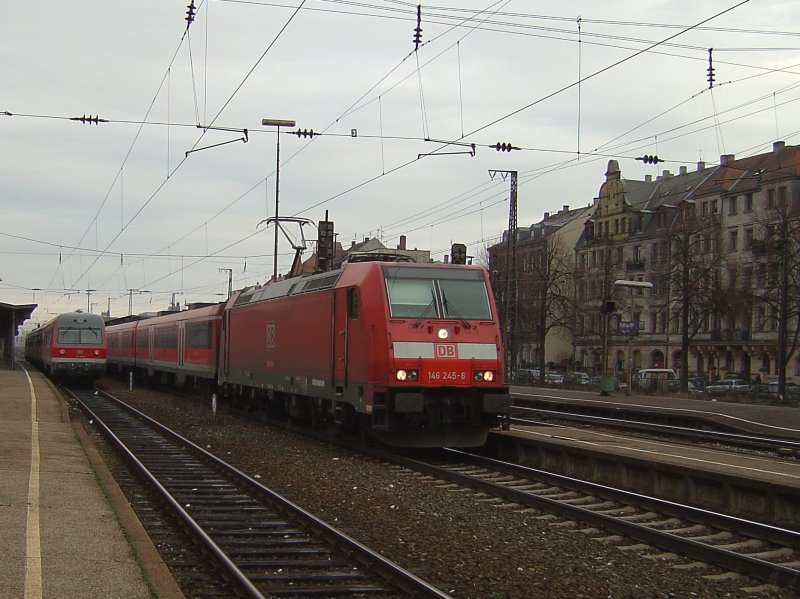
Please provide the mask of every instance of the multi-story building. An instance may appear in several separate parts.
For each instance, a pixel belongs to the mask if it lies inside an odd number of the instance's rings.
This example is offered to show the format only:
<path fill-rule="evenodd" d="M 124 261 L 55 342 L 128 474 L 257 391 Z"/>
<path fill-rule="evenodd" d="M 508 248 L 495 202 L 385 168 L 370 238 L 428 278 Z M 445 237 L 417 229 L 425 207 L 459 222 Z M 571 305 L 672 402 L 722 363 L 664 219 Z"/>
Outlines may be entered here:
<path fill-rule="evenodd" d="M 775 378 L 780 360 L 787 357 L 787 380 L 800 382 L 800 352 L 792 354 L 798 331 L 800 268 L 800 147 L 776 142 L 771 152 L 738 160 L 732 155 L 721 156 L 720 165 L 709 167 L 701 162 L 694 171 L 682 166 L 676 175 L 664 170 L 661 176 L 639 180 L 624 179 L 617 160 L 609 161 L 604 181 L 574 243 L 574 312 L 571 332 L 574 360 L 589 372 L 625 372 L 641 368 L 684 367 L 712 379 L 735 374 Z M 523 260 L 517 259 L 520 282 L 527 276 Z M 502 261 L 503 243 L 492 248 Z M 639 288 L 618 281 L 641 281 Z"/>
<path fill-rule="evenodd" d="M 572 312 L 574 257 L 573 249 L 583 230 L 583 224 L 593 211 L 595 206 L 573 209 L 565 205 L 556 214 L 545 213 L 542 221 L 527 227 L 517 228 L 517 273 L 513 280 L 515 291 L 508 307 L 514 323 L 513 348 L 513 363 L 518 366 L 534 366 L 551 363 L 561 367 L 574 362 L 574 348 L 572 330 Z M 488 248 L 492 283 L 501 315 L 506 313 L 506 261 L 507 231 L 501 243 Z M 543 357 L 540 350 L 542 346 L 539 332 L 546 329 Z"/>

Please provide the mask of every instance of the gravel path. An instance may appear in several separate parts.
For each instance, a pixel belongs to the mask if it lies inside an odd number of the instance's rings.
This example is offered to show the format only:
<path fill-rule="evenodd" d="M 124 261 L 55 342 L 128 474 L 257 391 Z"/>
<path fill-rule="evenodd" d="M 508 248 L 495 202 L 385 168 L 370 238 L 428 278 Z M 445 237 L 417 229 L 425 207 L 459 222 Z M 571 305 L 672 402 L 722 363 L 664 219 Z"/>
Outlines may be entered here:
<path fill-rule="evenodd" d="M 99 386 L 177 431 L 362 542 L 458 598 L 489 599 L 534 598 L 649 598 L 796 597 L 793 593 L 725 573 L 719 580 L 703 577 L 722 573 L 705 567 L 677 569 L 672 565 L 688 563 L 653 549 L 623 549 L 635 544 L 604 532 L 489 497 L 286 432 L 220 412 L 214 420 L 210 410 L 162 391 L 138 387 L 131 394 L 123 384 L 104 378 Z"/>

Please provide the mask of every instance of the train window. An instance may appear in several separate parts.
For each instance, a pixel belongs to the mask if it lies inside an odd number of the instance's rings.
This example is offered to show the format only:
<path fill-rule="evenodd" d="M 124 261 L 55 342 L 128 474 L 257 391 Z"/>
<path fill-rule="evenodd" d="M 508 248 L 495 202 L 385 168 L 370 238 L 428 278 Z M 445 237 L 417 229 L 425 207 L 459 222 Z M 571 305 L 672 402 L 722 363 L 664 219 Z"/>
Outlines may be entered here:
<path fill-rule="evenodd" d="M 192 323 L 187 326 L 187 344 L 189 348 L 196 349 L 211 349 L 211 322 L 202 322 L 200 323 Z"/>
<path fill-rule="evenodd" d="M 148 348 L 149 340 L 149 334 L 148 329 L 142 328 L 137 329 L 137 337 L 136 342 L 137 348 L 144 349 Z"/>
<path fill-rule="evenodd" d="M 386 266 L 384 272 L 391 316 L 403 318 L 440 318 L 492 320 L 487 288 L 481 271 L 476 269 L 455 268 L 393 267 Z"/>
<path fill-rule="evenodd" d="M 440 280 L 439 283 L 442 295 L 445 318 L 491 320 L 491 313 L 487 290 L 483 281 Z"/>
<path fill-rule="evenodd" d="M 359 303 L 357 291 L 355 288 L 350 288 L 347 295 L 348 303 L 347 305 L 348 309 L 348 317 L 351 319 L 357 319 L 359 312 Z"/>
<path fill-rule="evenodd" d="M 424 279 L 396 279 L 392 280 L 387 278 L 387 290 L 389 298 L 390 308 L 392 317 L 409 318 L 439 318 L 439 314 L 432 280 Z"/>
<path fill-rule="evenodd" d="M 154 347 L 158 349 L 175 349 L 178 347 L 177 340 L 177 328 L 162 328 L 154 330 L 153 341 Z"/>
<path fill-rule="evenodd" d="M 68 328 L 60 328 L 57 332 L 57 345 L 94 345 L 101 344 L 103 340 L 103 333 L 102 329 L 96 328 Z"/>

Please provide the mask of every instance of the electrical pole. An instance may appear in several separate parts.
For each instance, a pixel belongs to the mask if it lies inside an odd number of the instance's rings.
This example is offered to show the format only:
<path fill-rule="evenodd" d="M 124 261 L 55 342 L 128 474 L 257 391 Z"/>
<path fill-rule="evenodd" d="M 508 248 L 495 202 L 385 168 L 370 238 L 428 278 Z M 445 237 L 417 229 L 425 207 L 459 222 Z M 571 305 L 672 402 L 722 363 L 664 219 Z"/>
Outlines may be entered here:
<path fill-rule="evenodd" d="M 505 348 L 506 380 L 510 382 L 510 374 L 513 366 L 515 355 L 514 339 L 515 335 L 518 284 L 516 273 L 516 240 L 517 218 L 517 171 L 490 170 L 489 174 L 492 179 L 499 173 L 504 181 L 510 174 L 510 188 L 509 219 L 506 249 L 506 277 L 504 310 L 505 332 Z M 539 350 L 544 352 L 544 347 Z"/>
<path fill-rule="evenodd" d="M 232 294 L 232 275 L 233 269 L 229 268 L 221 268 L 220 267 L 219 272 L 227 272 L 228 274 L 228 292 L 227 296 L 229 300 Z M 276 229 L 277 227 L 277 222 L 276 224 Z"/>

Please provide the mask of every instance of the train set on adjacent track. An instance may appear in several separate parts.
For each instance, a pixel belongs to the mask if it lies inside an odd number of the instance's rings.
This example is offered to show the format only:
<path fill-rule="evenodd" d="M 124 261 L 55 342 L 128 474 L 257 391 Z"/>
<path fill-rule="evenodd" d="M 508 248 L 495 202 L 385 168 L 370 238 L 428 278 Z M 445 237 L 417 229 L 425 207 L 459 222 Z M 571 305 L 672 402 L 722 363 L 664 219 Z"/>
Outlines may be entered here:
<path fill-rule="evenodd" d="M 324 426 L 332 425 L 397 446 L 482 446 L 490 429 L 510 410 L 509 388 L 503 383 L 503 355 L 498 318 L 486 271 L 478 266 L 392 262 L 354 262 L 333 271 L 285 279 L 236 291 L 227 302 L 146 318 L 122 319 L 108 323 L 108 369 L 177 385 L 199 388 L 237 406 L 278 414 Z"/>
<path fill-rule="evenodd" d="M 91 381 L 104 375 L 106 370 L 107 347 L 106 343 L 105 322 L 101 316 L 77 311 L 59 315 L 51 321 L 29 333 L 26 338 L 24 352 L 26 360 L 40 368 L 44 373 L 61 380 L 84 380 Z"/>

